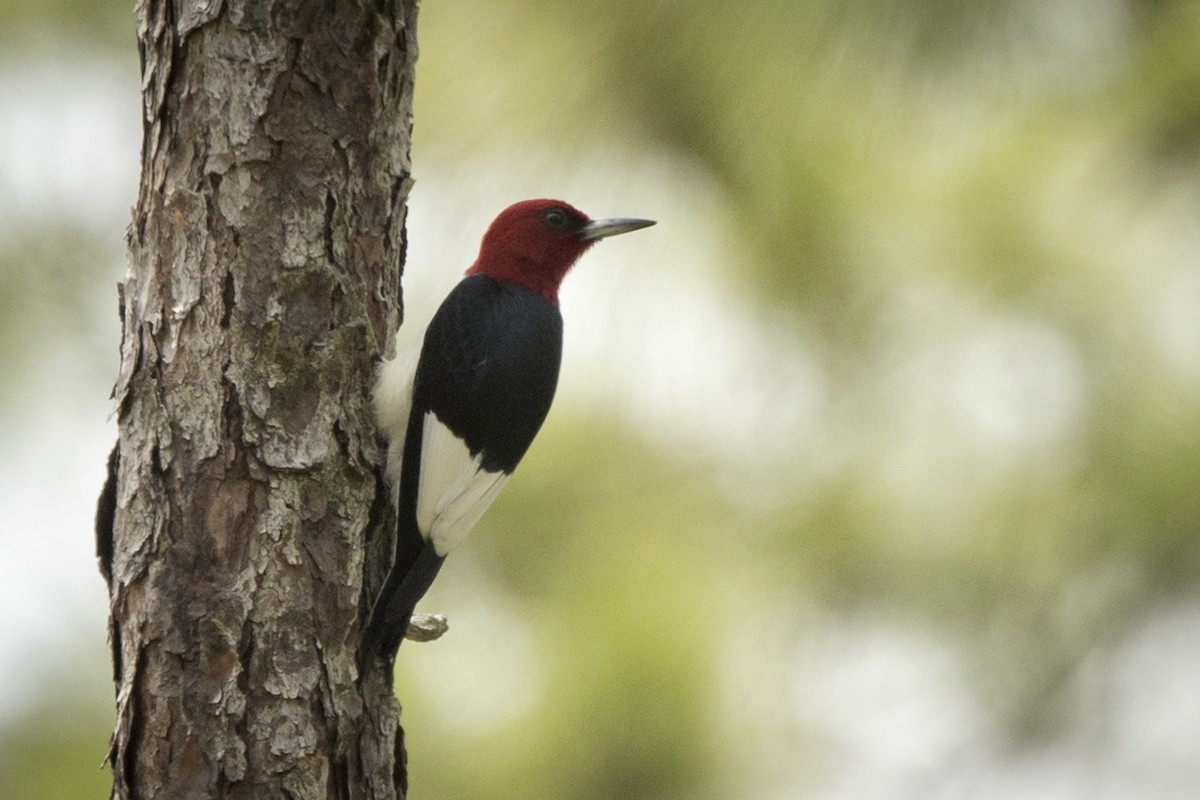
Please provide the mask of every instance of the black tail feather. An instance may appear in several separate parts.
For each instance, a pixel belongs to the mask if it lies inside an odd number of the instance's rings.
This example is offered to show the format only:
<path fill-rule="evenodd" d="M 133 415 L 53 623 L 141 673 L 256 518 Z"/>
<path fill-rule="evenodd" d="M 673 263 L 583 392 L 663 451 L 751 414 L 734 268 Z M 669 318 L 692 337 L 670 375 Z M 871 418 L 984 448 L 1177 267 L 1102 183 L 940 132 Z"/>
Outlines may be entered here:
<path fill-rule="evenodd" d="M 365 665 L 378 658 L 390 663 L 394 658 L 403 639 L 416 604 L 427 591 L 440 570 L 444 557 L 437 554 L 431 542 L 426 542 L 410 567 L 403 573 L 394 568 L 388 577 L 373 607 L 369 621 L 364 633 L 360 652 L 362 661 Z"/>

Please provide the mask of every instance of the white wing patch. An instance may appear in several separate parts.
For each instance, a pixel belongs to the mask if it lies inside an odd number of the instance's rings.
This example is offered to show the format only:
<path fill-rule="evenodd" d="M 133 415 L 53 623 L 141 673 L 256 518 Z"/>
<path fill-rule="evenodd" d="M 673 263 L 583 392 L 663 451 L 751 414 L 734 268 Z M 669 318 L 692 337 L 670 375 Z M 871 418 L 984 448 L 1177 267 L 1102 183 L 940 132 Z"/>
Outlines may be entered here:
<path fill-rule="evenodd" d="M 467 445 L 439 420 L 433 412 L 426 412 L 423 423 L 423 435 L 417 505 L 417 522 L 422 535 L 432 540 L 438 556 L 444 556 L 465 538 L 494 500 L 508 479 L 506 473 L 485 471 L 480 467 L 482 456 L 472 456 Z"/>
<path fill-rule="evenodd" d="M 419 339 L 393 359 L 385 362 L 379 368 L 373 399 L 377 424 L 389 440 L 389 449 L 386 474 L 390 485 L 396 487 L 400 477 L 402 457 L 412 402 L 414 380 L 421 349 Z"/>

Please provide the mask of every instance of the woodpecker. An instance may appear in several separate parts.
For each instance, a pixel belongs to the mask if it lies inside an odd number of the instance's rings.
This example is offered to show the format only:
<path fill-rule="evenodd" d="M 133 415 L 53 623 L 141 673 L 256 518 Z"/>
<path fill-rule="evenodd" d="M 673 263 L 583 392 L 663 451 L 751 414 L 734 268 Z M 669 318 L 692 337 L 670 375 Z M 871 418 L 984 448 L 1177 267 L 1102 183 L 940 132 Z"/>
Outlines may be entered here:
<path fill-rule="evenodd" d="M 484 234 L 478 257 L 432 318 L 420 344 L 381 366 L 373 400 L 379 428 L 389 442 L 387 477 L 397 499 L 398 531 L 394 563 L 374 606 L 362 641 L 363 658 L 393 659 L 417 603 L 428 590 L 448 553 L 461 543 L 497 496 L 528 449 L 548 413 L 555 392 L 561 360 L 562 322 L 557 296 L 561 282 L 580 256 L 600 239 L 653 225 L 655 221 L 629 218 L 593 219 L 563 201 L 543 199 L 519 202 L 503 210 Z"/>

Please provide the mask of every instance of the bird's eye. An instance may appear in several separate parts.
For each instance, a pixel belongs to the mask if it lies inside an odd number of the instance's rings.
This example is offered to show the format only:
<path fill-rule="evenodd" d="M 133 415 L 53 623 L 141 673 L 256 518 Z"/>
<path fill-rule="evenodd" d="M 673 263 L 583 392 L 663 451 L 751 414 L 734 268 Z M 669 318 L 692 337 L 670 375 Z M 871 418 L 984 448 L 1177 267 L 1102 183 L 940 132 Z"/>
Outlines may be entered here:
<path fill-rule="evenodd" d="M 545 213 L 544 220 L 550 227 L 557 229 L 563 229 L 567 227 L 568 223 L 568 218 L 566 213 L 562 209 L 554 208 Z"/>

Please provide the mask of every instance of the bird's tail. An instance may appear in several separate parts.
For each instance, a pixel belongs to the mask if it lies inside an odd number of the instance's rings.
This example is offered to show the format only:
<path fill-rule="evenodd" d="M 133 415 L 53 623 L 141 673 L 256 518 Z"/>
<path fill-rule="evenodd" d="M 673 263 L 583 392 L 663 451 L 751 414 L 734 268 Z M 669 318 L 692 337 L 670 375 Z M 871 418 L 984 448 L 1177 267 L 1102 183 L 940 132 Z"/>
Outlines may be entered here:
<path fill-rule="evenodd" d="M 416 604 L 428 590 L 441 567 L 444 557 L 437 554 L 431 541 L 425 543 L 407 571 L 393 568 L 376 600 L 363 636 L 360 652 L 364 667 L 377 657 L 389 663 L 393 660 L 403 639 Z"/>

